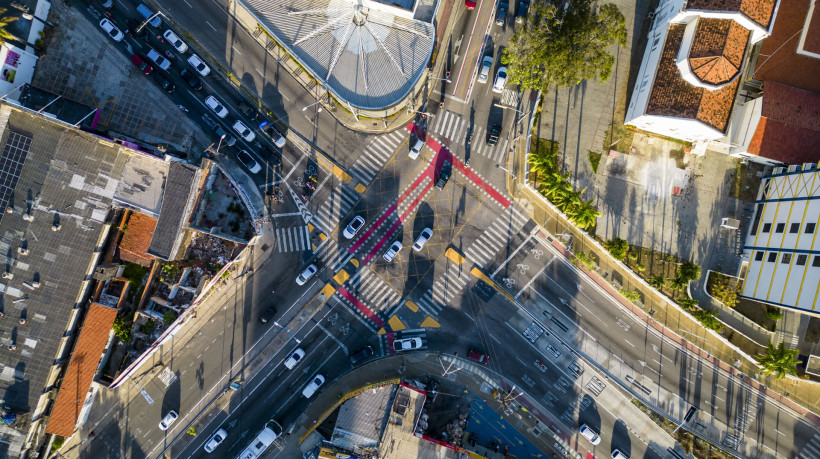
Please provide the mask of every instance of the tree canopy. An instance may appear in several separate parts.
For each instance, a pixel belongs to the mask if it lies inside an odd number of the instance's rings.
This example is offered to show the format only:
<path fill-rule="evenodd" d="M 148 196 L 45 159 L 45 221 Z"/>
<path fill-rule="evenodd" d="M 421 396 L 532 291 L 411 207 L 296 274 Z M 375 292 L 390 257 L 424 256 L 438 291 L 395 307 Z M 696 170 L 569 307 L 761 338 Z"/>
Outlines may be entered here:
<path fill-rule="evenodd" d="M 610 76 L 616 58 L 607 51 L 614 42 L 621 46 L 626 46 L 627 33 L 624 16 L 614 4 L 606 4 L 594 9 L 590 0 L 575 0 L 567 3 L 566 9 L 560 8 L 544 0 L 534 0 L 524 26 L 518 27 L 509 47 L 505 48 L 501 61 L 507 66 L 508 78 L 510 82 L 528 90 L 545 90 L 552 84 L 559 86 L 572 86 L 586 79 L 598 78 L 605 82 Z"/>
<path fill-rule="evenodd" d="M 783 341 L 776 347 L 769 341 L 767 348 L 767 353 L 763 355 L 758 356 L 759 366 L 762 373 L 766 375 L 774 375 L 776 379 L 781 379 L 789 375 L 797 375 L 796 365 L 802 361 L 796 360 L 800 350 L 795 349 L 787 349 Z"/>

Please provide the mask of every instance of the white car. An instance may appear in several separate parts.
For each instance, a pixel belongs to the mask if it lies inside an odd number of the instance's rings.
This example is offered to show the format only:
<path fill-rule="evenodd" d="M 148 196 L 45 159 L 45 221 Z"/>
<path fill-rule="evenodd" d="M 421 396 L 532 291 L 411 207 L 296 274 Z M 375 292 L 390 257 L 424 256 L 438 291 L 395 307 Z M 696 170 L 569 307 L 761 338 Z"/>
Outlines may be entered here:
<path fill-rule="evenodd" d="M 252 142 L 255 138 L 255 134 L 241 121 L 237 120 L 233 125 L 233 129 L 244 139 L 248 142 Z"/>
<path fill-rule="evenodd" d="M 109 20 L 107 18 L 103 18 L 99 24 L 102 29 L 116 42 L 120 42 L 124 37 L 123 33 Z"/>
<path fill-rule="evenodd" d="M 227 436 L 227 432 L 223 429 L 219 429 L 208 441 L 204 446 L 204 450 L 208 453 L 212 452 L 225 440 Z"/>
<path fill-rule="evenodd" d="M 305 284 L 317 271 L 317 267 L 313 264 L 311 264 L 297 277 L 296 282 L 300 286 Z"/>
<path fill-rule="evenodd" d="M 344 237 L 348 239 L 352 239 L 363 226 L 364 226 L 365 220 L 362 216 L 356 216 L 346 227 L 343 232 Z"/>
<path fill-rule="evenodd" d="M 400 242 L 396 241 L 390 246 L 383 256 L 384 260 L 388 262 L 392 262 L 392 261 L 402 248 L 403 247 Z"/>
<path fill-rule="evenodd" d="M 500 67 L 497 72 L 492 90 L 494 92 L 499 93 L 503 92 L 504 88 L 506 84 L 507 76 L 507 71 L 506 67 Z"/>
<path fill-rule="evenodd" d="M 485 56 L 483 59 L 478 76 L 477 81 L 479 83 L 486 83 L 492 66 L 493 60 L 493 56 Z"/>
<path fill-rule="evenodd" d="M 414 337 L 412 338 L 408 338 L 396 340 L 393 343 L 393 347 L 396 352 L 400 352 L 409 350 L 413 350 L 421 348 L 422 344 L 422 339 L 419 337 Z"/>
<path fill-rule="evenodd" d="M 261 167 L 255 159 L 249 154 L 245 150 L 241 150 L 237 155 L 237 159 L 253 174 L 258 173 L 261 169 Z"/>
<path fill-rule="evenodd" d="M 163 418 L 159 423 L 159 428 L 165 432 L 178 418 L 178 413 L 174 410 L 170 410 Z"/>
<path fill-rule="evenodd" d="M 155 50 L 150 47 L 146 56 L 153 61 L 160 69 L 167 71 L 171 66 L 171 62 L 160 54 Z"/>
<path fill-rule="evenodd" d="M 306 398 L 311 398 L 319 388 L 325 382 L 325 378 L 322 374 L 317 374 L 312 380 L 305 388 L 301 394 Z"/>
<path fill-rule="evenodd" d="M 301 360 L 305 356 L 305 352 L 302 348 L 297 348 L 284 363 L 285 367 L 290 370 L 294 368 Z"/>
<path fill-rule="evenodd" d="M 187 44 L 182 41 L 171 29 L 165 31 L 163 35 L 168 42 L 180 53 L 184 53 L 188 48 Z"/>
<path fill-rule="evenodd" d="M 585 424 L 582 424 L 579 429 L 579 432 L 593 445 L 597 445 L 600 443 L 601 439 L 599 435 L 589 427 Z"/>
<path fill-rule="evenodd" d="M 618 449 L 617 448 L 612 450 L 611 455 L 612 459 L 629 459 L 629 456 L 622 452 Z"/>
<path fill-rule="evenodd" d="M 417 252 L 421 250 L 427 242 L 433 233 L 432 229 L 428 228 L 424 228 L 421 233 L 413 245 L 413 249 Z"/>
<path fill-rule="evenodd" d="M 198 73 L 203 76 L 207 76 L 210 72 L 210 69 L 197 55 L 193 54 L 187 60 L 190 65 L 195 68 Z"/>
<path fill-rule="evenodd" d="M 205 101 L 206 105 L 219 117 L 224 119 L 229 113 L 227 109 L 213 96 L 208 96 Z"/>
<path fill-rule="evenodd" d="M 415 144 L 410 150 L 409 155 L 410 159 L 416 159 L 419 155 L 425 144 L 425 141 L 421 139 L 418 139 Z"/>

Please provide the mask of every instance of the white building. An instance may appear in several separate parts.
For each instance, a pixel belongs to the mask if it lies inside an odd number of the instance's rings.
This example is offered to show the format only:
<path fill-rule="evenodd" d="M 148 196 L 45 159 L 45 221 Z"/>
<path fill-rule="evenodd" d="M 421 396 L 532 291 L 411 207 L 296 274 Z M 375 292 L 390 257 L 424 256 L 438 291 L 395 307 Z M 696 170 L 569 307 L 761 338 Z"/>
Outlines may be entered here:
<path fill-rule="evenodd" d="M 754 218 L 744 246 L 745 276 L 741 293 L 742 297 L 789 309 L 820 316 L 820 241 L 817 237 L 820 224 L 820 169 L 818 164 L 807 164 L 775 168 L 772 174 L 764 177 L 758 195 Z"/>
<path fill-rule="evenodd" d="M 738 0 L 732 1 L 710 0 L 663 0 L 654 13 L 653 23 L 641 67 L 626 115 L 625 124 L 647 131 L 691 142 L 707 142 L 726 137 L 743 72 L 751 46 L 769 35 L 775 16 L 778 0 Z"/>

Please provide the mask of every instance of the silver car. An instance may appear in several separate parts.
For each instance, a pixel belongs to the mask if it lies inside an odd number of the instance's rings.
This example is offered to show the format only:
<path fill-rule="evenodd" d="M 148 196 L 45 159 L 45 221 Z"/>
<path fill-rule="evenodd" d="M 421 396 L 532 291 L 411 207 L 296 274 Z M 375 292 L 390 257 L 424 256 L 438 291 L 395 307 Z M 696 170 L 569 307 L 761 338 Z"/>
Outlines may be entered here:
<path fill-rule="evenodd" d="M 579 432 L 593 445 L 597 445 L 600 443 L 601 439 L 599 435 L 589 427 L 585 424 L 582 424 L 579 429 Z"/>
<path fill-rule="evenodd" d="M 477 81 L 479 83 L 486 83 L 492 66 L 493 60 L 493 56 L 485 56 L 483 59 L 478 76 Z"/>
<path fill-rule="evenodd" d="M 223 429 L 219 429 L 208 441 L 204 447 L 204 450 L 208 453 L 213 452 L 227 437 L 227 432 Z"/>
<path fill-rule="evenodd" d="M 362 216 L 356 216 L 347 226 L 344 230 L 343 234 L 346 239 L 352 239 L 363 226 L 364 226 L 365 220 Z"/>
<path fill-rule="evenodd" d="M 109 20 L 103 17 L 99 24 L 102 29 L 116 42 L 120 42 L 124 37 L 123 33 Z"/>
<path fill-rule="evenodd" d="M 425 228 L 416 240 L 413 246 L 414 251 L 418 252 L 422 249 L 429 239 L 433 234 L 433 230 L 429 228 Z"/>
<path fill-rule="evenodd" d="M 305 284 L 317 271 L 317 267 L 315 265 L 311 264 L 297 277 L 296 282 L 300 286 Z"/>
<path fill-rule="evenodd" d="M 178 413 L 174 410 L 170 410 L 166 415 L 159 423 L 159 428 L 164 431 L 165 431 L 176 421 L 178 417 Z"/>
<path fill-rule="evenodd" d="M 168 42 L 180 53 L 184 53 L 188 48 L 187 44 L 182 41 L 174 32 L 169 29 L 165 31 L 163 35 Z"/>
<path fill-rule="evenodd" d="M 400 242 L 396 241 L 390 246 L 383 256 L 384 260 L 388 262 L 392 262 L 403 246 Z"/>

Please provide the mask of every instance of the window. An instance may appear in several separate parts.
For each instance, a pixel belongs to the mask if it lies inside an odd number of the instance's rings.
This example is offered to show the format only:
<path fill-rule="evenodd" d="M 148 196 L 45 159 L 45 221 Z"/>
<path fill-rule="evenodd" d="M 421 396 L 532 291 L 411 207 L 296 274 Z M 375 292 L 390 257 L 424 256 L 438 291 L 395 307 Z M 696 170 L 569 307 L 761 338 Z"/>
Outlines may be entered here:
<path fill-rule="evenodd" d="M 806 234 L 810 234 L 814 233 L 815 227 L 816 227 L 816 223 L 807 223 L 805 228 L 805 232 Z"/>
<path fill-rule="evenodd" d="M 791 260 L 791 254 L 787 253 L 784 253 L 781 258 L 781 263 L 784 264 L 789 264 Z"/>
<path fill-rule="evenodd" d="M 777 253 L 775 252 L 770 252 L 768 258 L 768 262 L 775 262 L 777 257 Z"/>
<path fill-rule="evenodd" d="M 803 254 L 799 255 L 798 255 L 796 262 L 796 265 L 799 266 L 803 266 L 806 264 L 807 260 L 807 255 Z"/>
<path fill-rule="evenodd" d="M 762 261 L 764 256 L 764 252 L 762 251 L 758 251 L 755 255 L 755 261 Z"/>
<path fill-rule="evenodd" d="M 820 255 L 819 255 L 814 256 L 812 267 L 820 267 Z"/>
<path fill-rule="evenodd" d="M 762 233 L 769 233 L 771 229 L 771 223 L 764 223 L 762 231 Z"/>
<path fill-rule="evenodd" d="M 799 223 L 792 223 L 790 226 L 790 233 L 798 233 L 800 225 Z"/>
<path fill-rule="evenodd" d="M 779 234 L 784 232 L 785 228 L 785 223 L 778 223 L 776 227 L 776 231 L 775 232 Z"/>

